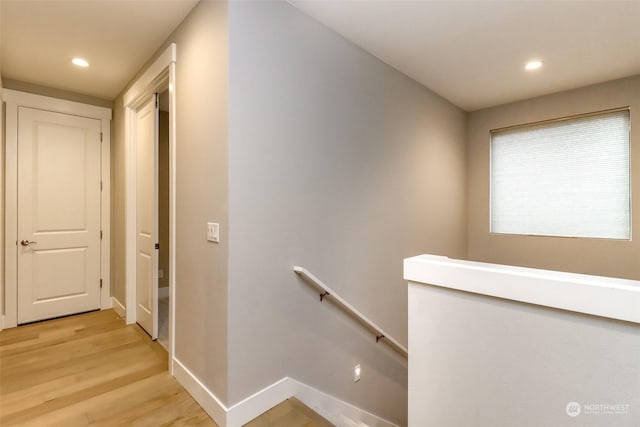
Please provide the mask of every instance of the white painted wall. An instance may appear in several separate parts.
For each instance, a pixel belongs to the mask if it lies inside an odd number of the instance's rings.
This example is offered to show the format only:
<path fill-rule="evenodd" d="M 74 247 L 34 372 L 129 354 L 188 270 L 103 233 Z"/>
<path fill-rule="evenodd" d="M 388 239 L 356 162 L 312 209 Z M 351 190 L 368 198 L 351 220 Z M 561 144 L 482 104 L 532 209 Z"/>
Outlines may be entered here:
<path fill-rule="evenodd" d="M 412 277 L 417 278 L 416 270 L 422 270 L 422 283 L 409 282 L 409 425 L 449 427 L 467 426 L 520 427 L 557 426 L 606 426 L 633 427 L 640 423 L 640 324 L 519 302 L 467 292 L 442 286 L 479 290 L 516 288 L 520 295 L 528 294 L 527 286 L 536 285 L 520 270 L 506 267 L 493 276 L 493 283 L 481 282 L 488 277 L 469 271 L 474 267 L 463 261 L 451 268 L 461 270 L 451 273 L 456 278 L 468 276 L 466 284 L 457 281 L 448 284 L 449 275 L 442 275 L 440 269 L 414 265 Z M 628 412 L 619 414 L 588 414 L 586 405 L 611 404 L 628 405 Z M 583 413 L 574 418 L 566 414 L 566 405 L 572 401 L 582 405 Z M 562 284 L 570 275 L 544 273 L 544 279 L 555 285 Z M 617 282 L 592 276 L 588 280 L 598 283 L 605 289 Z M 572 288 L 576 299 L 583 299 L 588 292 L 586 284 L 583 290 Z M 618 307 L 607 307 L 614 312 Z M 534 270 L 526 274 L 539 274 Z M 495 267 L 486 265 L 492 272 Z M 563 288 L 558 293 L 569 292 Z"/>

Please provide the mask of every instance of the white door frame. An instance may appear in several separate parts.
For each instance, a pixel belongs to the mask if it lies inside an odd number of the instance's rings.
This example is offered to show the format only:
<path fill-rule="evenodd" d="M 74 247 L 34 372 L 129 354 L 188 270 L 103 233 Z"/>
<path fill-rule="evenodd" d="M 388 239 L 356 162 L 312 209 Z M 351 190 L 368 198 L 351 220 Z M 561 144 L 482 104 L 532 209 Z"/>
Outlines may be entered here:
<path fill-rule="evenodd" d="M 173 375 L 174 336 L 175 330 L 174 314 L 175 304 L 175 211 L 176 117 L 176 85 L 175 78 L 176 46 L 173 42 L 148 68 L 137 80 L 124 95 L 123 104 L 125 113 L 125 242 L 126 272 L 125 276 L 126 286 L 126 322 L 130 324 L 136 322 L 136 144 L 136 131 L 135 127 L 136 109 L 141 103 L 151 95 L 168 87 L 169 91 L 169 246 L 168 250 L 169 258 L 169 368 Z"/>
<path fill-rule="evenodd" d="M 100 276 L 102 280 L 102 286 L 100 294 L 101 309 L 111 308 L 112 304 L 110 292 L 111 287 L 110 272 L 110 137 L 112 109 L 6 89 L 2 89 L 2 101 L 6 102 L 5 175 L 5 234 L 4 238 L 5 252 L 4 300 L 5 304 L 1 327 L 8 328 L 17 326 L 17 298 L 18 284 L 17 280 L 18 238 L 17 234 L 18 222 L 18 108 L 26 107 L 101 120 L 102 137 L 101 152 L 101 179 L 103 187 L 101 194 L 101 228 L 103 235 L 100 245 Z"/>

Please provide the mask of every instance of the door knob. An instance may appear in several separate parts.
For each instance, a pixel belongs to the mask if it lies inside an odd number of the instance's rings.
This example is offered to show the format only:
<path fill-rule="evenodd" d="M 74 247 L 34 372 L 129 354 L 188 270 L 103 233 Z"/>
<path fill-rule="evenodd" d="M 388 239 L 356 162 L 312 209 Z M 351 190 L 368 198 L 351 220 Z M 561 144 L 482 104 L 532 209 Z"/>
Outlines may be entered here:
<path fill-rule="evenodd" d="M 32 244 L 37 244 L 37 242 L 36 241 L 22 240 L 21 243 L 21 245 L 26 247 L 27 246 L 31 245 Z"/>

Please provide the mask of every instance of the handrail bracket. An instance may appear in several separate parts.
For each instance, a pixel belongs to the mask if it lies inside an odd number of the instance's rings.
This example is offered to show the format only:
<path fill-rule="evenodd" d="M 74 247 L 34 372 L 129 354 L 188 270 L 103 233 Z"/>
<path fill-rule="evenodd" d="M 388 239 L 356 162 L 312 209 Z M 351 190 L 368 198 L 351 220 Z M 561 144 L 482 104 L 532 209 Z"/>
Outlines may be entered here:
<path fill-rule="evenodd" d="M 303 267 L 298 266 L 294 266 L 293 271 L 309 281 L 322 290 L 319 294 L 320 302 L 323 302 L 325 297 L 332 296 L 332 301 L 353 315 L 373 332 L 375 333 L 377 343 L 384 338 L 386 343 L 391 346 L 404 356 L 408 358 L 408 352 L 407 348 L 400 344 L 397 340 L 385 333 L 385 331 L 359 311 L 342 297 Z"/>

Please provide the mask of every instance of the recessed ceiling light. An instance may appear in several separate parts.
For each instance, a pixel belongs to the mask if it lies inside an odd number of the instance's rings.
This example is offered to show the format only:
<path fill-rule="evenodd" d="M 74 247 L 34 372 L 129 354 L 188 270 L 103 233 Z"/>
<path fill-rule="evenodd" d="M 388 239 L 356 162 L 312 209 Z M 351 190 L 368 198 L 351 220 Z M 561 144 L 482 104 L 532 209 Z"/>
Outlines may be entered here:
<path fill-rule="evenodd" d="M 74 58 L 70 61 L 75 65 L 81 67 L 85 67 L 85 68 L 89 66 L 89 62 L 86 60 L 81 58 L 75 57 L 77 58 Z"/>
<path fill-rule="evenodd" d="M 535 70 L 541 68 L 543 64 L 543 62 L 539 60 L 534 60 L 527 62 L 527 64 L 525 65 L 525 69 L 529 71 Z"/>

